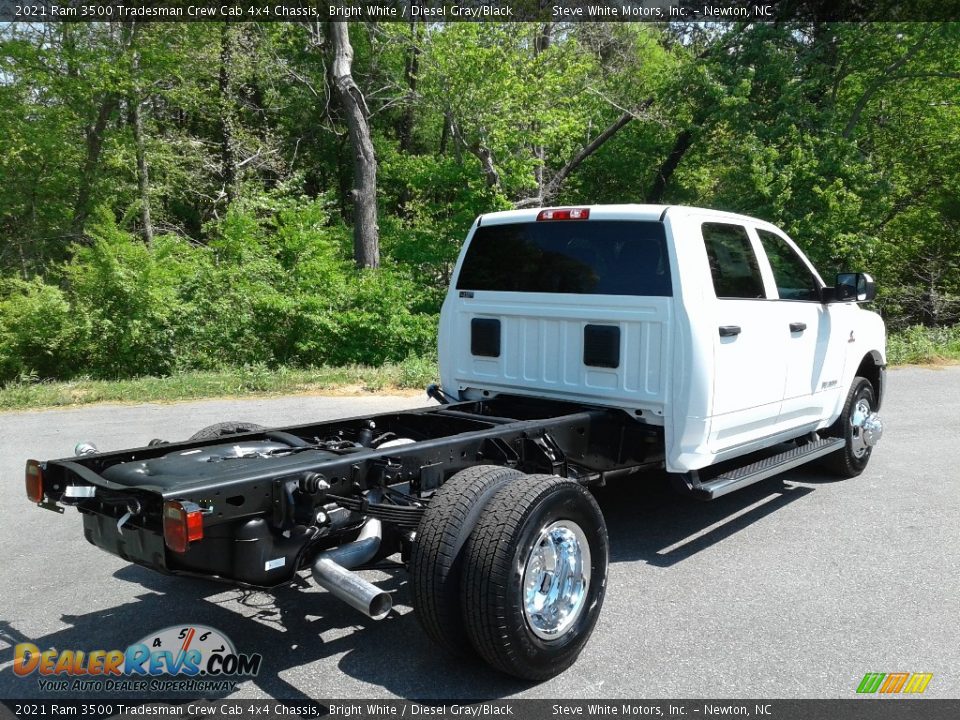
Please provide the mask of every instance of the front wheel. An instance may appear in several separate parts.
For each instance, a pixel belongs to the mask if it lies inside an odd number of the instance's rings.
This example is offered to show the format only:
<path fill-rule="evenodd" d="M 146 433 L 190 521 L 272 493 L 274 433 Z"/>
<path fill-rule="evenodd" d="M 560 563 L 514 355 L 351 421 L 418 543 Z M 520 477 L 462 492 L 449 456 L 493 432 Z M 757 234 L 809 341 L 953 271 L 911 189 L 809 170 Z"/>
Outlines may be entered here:
<path fill-rule="evenodd" d="M 868 464 L 873 448 L 882 433 L 882 426 L 875 412 L 876 402 L 874 388 L 868 379 L 857 376 L 853 382 L 840 417 L 826 433 L 831 436 L 843 438 L 846 442 L 843 448 L 825 458 L 826 465 L 837 474 L 844 478 L 851 478 L 860 475 Z"/>
<path fill-rule="evenodd" d="M 531 475 L 503 486 L 487 504 L 467 544 L 461 600 L 468 636 L 479 654 L 495 668 L 520 678 L 539 681 L 553 677 L 572 665 L 589 639 L 597 621 L 605 594 L 608 559 L 608 538 L 602 514 L 591 494 L 576 482 L 554 476 Z"/>

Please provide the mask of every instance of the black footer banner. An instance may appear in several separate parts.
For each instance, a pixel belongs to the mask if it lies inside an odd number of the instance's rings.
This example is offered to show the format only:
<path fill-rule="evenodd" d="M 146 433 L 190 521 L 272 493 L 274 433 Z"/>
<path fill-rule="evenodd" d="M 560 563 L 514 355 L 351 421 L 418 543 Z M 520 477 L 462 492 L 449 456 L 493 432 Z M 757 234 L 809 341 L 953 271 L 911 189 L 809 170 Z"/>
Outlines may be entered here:
<path fill-rule="evenodd" d="M 238 720 L 257 718 L 276 720 L 284 718 L 342 718 L 346 720 L 387 720 L 394 718 L 421 720 L 450 720 L 504 718 L 527 720 L 551 720 L 610 717 L 628 720 L 648 718 L 671 718 L 678 720 L 709 718 L 754 718 L 762 720 L 955 720 L 960 717 L 960 700 L 912 698 L 868 699 L 843 700 L 736 700 L 724 699 L 668 700 L 496 700 L 476 701 L 452 700 L 217 700 L 135 700 L 125 699 L 69 700 L 0 700 L 0 720 L 37 720 L 67 717 L 132 719 L 137 718 L 232 718 Z"/>

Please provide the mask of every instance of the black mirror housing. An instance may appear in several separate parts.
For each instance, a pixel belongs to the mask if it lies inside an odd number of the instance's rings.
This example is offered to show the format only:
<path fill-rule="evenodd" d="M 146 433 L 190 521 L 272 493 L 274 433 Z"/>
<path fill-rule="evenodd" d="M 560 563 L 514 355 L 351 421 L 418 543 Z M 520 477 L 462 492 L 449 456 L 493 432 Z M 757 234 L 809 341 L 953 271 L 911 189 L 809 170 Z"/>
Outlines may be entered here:
<path fill-rule="evenodd" d="M 876 296 L 876 286 L 872 276 L 866 273 L 838 273 L 836 279 L 831 300 L 835 302 L 867 302 L 873 300 Z"/>

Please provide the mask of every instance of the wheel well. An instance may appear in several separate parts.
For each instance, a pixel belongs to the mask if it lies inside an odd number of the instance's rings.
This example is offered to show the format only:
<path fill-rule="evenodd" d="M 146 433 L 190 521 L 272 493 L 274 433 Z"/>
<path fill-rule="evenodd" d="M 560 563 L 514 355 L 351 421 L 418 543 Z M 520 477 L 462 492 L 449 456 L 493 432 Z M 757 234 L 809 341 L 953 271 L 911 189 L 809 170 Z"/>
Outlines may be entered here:
<path fill-rule="evenodd" d="M 884 365 L 880 356 L 876 352 L 872 351 L 864 356 L 855 374 L 857 376 L 863 377 L 869 381 L 873 387 L 877 405 L 877 409 L 879 409 L 884 390 Z"/>

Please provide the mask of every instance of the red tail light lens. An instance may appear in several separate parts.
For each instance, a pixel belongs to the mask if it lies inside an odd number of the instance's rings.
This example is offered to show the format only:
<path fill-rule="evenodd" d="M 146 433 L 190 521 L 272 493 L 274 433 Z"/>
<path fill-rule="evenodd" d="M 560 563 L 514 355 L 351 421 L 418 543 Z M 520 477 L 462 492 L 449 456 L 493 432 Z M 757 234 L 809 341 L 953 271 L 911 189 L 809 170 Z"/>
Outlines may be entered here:
<path fill-rule="evenodd" d="M 164 541 L 168 548 L 174 552 L 181 553 L 186 552 L 191 542 L 203 539 L 203 520 L 201 508 L 194 503 L 182 501 L 169 501 L 164 504 L 163 511 L 163 527 Z"/>
<path fill-rule="evenodd" d="M 26 465 L 25 483 L 26 493 L 29 500 L 34 503 L 42 503 L 44 498 L 43 479 L 43 472 L 40 463 L 35 460 L 27 460 Z"/>
<path fill-rule="evenodd" d="M 537 221 L 562 220 L 584 220 L 589 219 L 589 208 L 571 208 L 569 209 L 549 209 L 541 211 L 537 217 Z"/>

